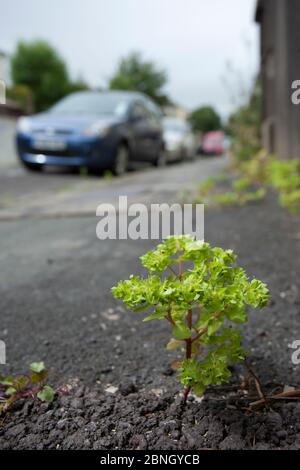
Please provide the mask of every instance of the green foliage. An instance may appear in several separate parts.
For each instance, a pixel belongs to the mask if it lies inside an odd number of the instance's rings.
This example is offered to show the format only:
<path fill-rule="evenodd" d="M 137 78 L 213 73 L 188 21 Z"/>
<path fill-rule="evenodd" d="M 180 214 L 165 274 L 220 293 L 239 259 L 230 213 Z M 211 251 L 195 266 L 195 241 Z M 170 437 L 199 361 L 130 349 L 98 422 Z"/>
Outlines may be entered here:
<path fill-rule="evenodd" d="M 296 189 L 289 192 L 280 194 L 279 200 L 282 207 L 286 208 L 291 214 L 295 215 L 299 213 L 300 207 L 300 189 Z"/>
<path fill-rule="evenodd" d="M 43 402 L 52 402 L 54 398 L 55 394 L 54 390 L 50 386 L 46 385 L 42 388 L 42 390 L 37 393 L 37 397 Z"/>
<path fill-rule="evenodd" d="M 233 188 L 237 191 L 239 192 L 247 190 L 251 185 L 251 183 L 250 179 L 245 177 L 241 177 L 233 182 Z"/>
<path fill-rule="evenodd" d="M 241 173 L 252 183 L 259 183 L 261 186 L 260 191 L 266 190 L 262 187 L 268 185 L 270 186 L 279 192 L 279 202 L 281 206 L 288 209 L 291 214 L 295 214 L 299 212 L 300 208 L 300 163 L 298 159 L 282 160 L 273 155 L 268 155 L 265 151 L 261 151 L 251 160 L 242 164 L 239 168 Z"/>
<path fill-rule="evenodd" d="M 217 204 L 222 205 L 238 205 L 242 206 L 248 203 L 260 201 L 265 198 L 266 192 L 265 188 L 260 188 L 254 191 L 245 191 L 239 190 L 226 192 L 224 193 L 214 195 L 214 200 Z"/>
<path fill-rule="evenodd" d="M 201 395 L 209 385 L 221 384 L 228 381 L 231 374 L 228 366 L 243 359 L 246 355 L 241 346 L 241 332 L 233 325 L 247 322 L 246 306 L 261 308 L 266 305 L 269 295 L 266 285 L 258 280 L 249 280 L 244 270 L 236 265 L 236 256 L 233 251 L 211 246 L 203 241 L 195 241 L 191 236 L 172 236 L 152 250 L 141 257 L 141 262 L 150 274 L 145 278 L 132 275 L 128 280 L 122 281 L 111 290 L 116 299 L 122 299 L 128 308 L 138 312 L 151 308 L 151 314 L 144 321 L 166 319 L 172 327 L 172 337 L 167 346 L 168 351 L 184 347 L 186 351 L 185 356 L 179 363 L 179 379 L 188 391 L 191 387 L 196 394 Z"/>
<path fill-rule="evenodd" d="M 158 104 L 163 106 L 170 104 L 170 100 L 162 91 L 162 89 L 165 85 L 167 81 L 167 76 L 165 71 L 157 68 L 155 64 L 151 62 L 144 61 L 139 53 L 133 53 L 121 60 L 115 74 L 111 79 L 109 85 L 110 89 L 136 91 L 142 92 L 150 97 Z"/>
<path fill-rule="evenodd" d="M 210 106 L 205 106 L 195 109 L 189 116 L 189 121 L 192 127 L 195 132 L 203 132 L 203 133 L 215 130 L 218 130 L 222 129 L 222 124 L 220 115 Z"/>
<path fill-rule="evenodd" d="M 90 89 L 90 88 L 86 82 L 84 80 L 80 79 L 78 80 L 69 82 L 66 88 L 66 90 L 65 94 L 69 94 L 81 91 L 85 91 Z"/>
<path fill-rule="evenodd" d="M 219 192 L 216 179 L 208 178 L 205 182 L 201 184 L 194 198 L 193 202 L 207 204 L 208 206 L 233 205 L 238 205 L 242 206 L 248 203 L 263 200 L 266 194 L 266 190 L 260 187 L 256 189 L 250 178 L 245 176 L 233 181 L 231 190 L 223 193 Z"/>
<path fill-rule="evenodd" d="M 27 93 L 31 94 L 34 110 L 38 112 L 47 109 L 63 97 L 72 92 L 87 89 L 87 85 L 81 80 L 73 83 L 70 79 L 66 64 L 54 48 L 45 41 L 39 40 L 31 42 L 19 42 L 15 52 L 11 60 L 11 70 L 13 85 L 12 94 L 20 96 L 20 87 L 27 87 Z"/>
<path fill-rule="evenodd" d="M 261 106 L 262 94 L 260 78 L 258 77 L 254 85 L 252 93 L 247 103 L 232 114 L 229 120 L 227 128 L 228 133 L 233 137 L 233 144 L 232 148 L 235 158 L 239 161 L 245 161 L 250 159 L 259 151 L 261 143 Z"/>
<path fill-rule="evenodd" d="M 270 158 L 274 158 L 269 155 L 265 150 L 261 150 L 255 154 L 252 158 L 246 161 L 240 162 L 237 163 L 237 169 L 243 177 L 247 178 L 253 185 L 255 184 L 259 185 L 266 184 L 268 179 L 269 171 L 269 166 Z"/>
<path fill-rule="evenodd" d="M 268 167 L 269 173 L 269 181 L 272 186 L 277 190 L 282 193 L 287 193 L 296 189 L 300 188 L 300 160 L 279 160 L 274 157 L 269 159 Z"/>
<path fill-rule="evenodd" d="M 210 177 L 209 177 L 200 185 L 199 190 L 199 194 L 204 197 L 208 195 L 215 187 L 216 185 L 216 181 L 214 178 Z"/>
<path fill-rule="evenodd" d="M 43 385 L 48 376 L 48 372 L 43 362 L 35 362 L 30 365 L 30 371 L 28 375 L 8 376 L 0 376 L 0 415 L 8 410 L 17 400 L 37 396 L 42 401 L 52 402 L 55 392 L 49 385 Z"/>
<path fill-rule="evenodd" d="M 7 90 L 7 97 L 15 101 L 22 109 L 25 113 L 30 113 L 32 110 L 32 99 L 33 101 L 32 93 L 31 89 L 28 86 L 20 84 L 17 84 Z"/>
<path fill-rule="evenodd" d="M 240 204 L 239 195 L 237 192 L 232 191 L 228 191 L 228 192 L 217 194 L 214 197 L 214 201 L 219 205 L 238 205 Z"/>
<path fill-rule="evenodd" d="M 254 194 L 249 195 L 251 200 L 256 199 L 260 199 L 265 191 L 264 186 L 268 185 L 279 191 L 279 201 L 280 205 L 288 209 L 291 214 L 297 214 L 300 210 L 300 165 L 299 160 L 280 160 L 276 156 L 270 155 L 264 150 L 260 150 L 261 136 L 261 100 L 262 94 L 260 78 L 258 76 L 252 94 L 247 104 L 239 109 L 230 117 L 227 131 L 233 136 L 233 144 L 232 151 L 234 159 L 234 163 L 238 170 L 244 177 L 249 179 L 251 185 L 261 185 L 258 191 Z M 234 198 L 232 194 L 227 196 L 227 201 Z"/>

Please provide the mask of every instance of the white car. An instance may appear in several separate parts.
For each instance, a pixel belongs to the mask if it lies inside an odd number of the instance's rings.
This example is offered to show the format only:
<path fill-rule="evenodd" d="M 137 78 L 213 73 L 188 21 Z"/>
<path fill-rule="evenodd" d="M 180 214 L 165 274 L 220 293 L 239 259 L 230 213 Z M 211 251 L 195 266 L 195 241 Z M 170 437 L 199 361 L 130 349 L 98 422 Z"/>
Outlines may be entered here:
<path fill-rule="evenodd" d="M 164 117 L 163 120 L 163 137 L 165 149 L 167 157 L 167 161 L 173 161 L 178 160 L 191 159 L 195 157 L 196 151 L 196 144 L 195 137 L 193 133 L 189 124 L 185 121 L 178 118 L 172 117 Z"/>

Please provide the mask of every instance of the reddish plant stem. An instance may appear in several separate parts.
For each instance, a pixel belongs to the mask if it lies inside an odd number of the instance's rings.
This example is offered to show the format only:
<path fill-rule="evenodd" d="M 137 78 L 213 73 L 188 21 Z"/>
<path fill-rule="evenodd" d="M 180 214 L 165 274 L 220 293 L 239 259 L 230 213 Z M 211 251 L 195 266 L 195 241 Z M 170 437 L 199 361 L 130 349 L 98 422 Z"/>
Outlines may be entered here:
<path fill-rule="evenodd" d="M 186 359 L 190 359 L 192 356 L 192 338 L 189 338 L 185 340 L 186 342 Z M 192 309 L 188 310 L 187 319 L 187 325 L 191 331 L 192 328 Z M 183 402 L 185 405 L 189 394 L 191 390 L 191 387 L 185 387 L 183 394 Z"/>
<path fill-rule="evenodd" d="M 172 317 L 172 313 L 171 315 L 172 310 L 170 306 L 168 309 L 167 319 L 173 326 L 177 326 L 176 325 Z"/>
<path fill-rule="evenodd" d="M 186 340 L 186 359 L 190 359 L 191 358 L 192 350 L 192 339 L 191 337 L 187 339 Z M 187 325 L 190 330 L 192 329 L 192 311 L 191 308 L 188 312 L 187 317 Z"/>
<path fill-rule="evenodd" d="M 187 401 L 188 396 L 191 390 L 191 387 L 185 387 L 185 388 L 183 392 L 183 404 L 185 405 Z"/>
<path fill-rule="evenodd" d="M 168 267 L 170 270 L 175 276 L 176 277 L 179 279 L 179 277 L 178 273 L 174 270 L 172 266 L 169 265 Z"/>
<path fill-rule="evenodd" d="M 197 335 L 192 338 L 191 341 L 192 343 L 198 339 L 206 333 L 207 333 L 208 329 L 208 326 L 207 326 L 203 328 L 197 333 Z M 220 313 L 218 313 L 214 315 L 214 319 L 216 319 L 221 315 L 221 311 Z"/>

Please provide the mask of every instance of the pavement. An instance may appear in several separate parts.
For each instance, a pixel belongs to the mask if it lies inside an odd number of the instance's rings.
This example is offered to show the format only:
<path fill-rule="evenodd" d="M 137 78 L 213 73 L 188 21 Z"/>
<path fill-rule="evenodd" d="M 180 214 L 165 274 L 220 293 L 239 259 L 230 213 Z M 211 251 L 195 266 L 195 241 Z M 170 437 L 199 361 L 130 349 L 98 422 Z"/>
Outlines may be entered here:
<path fill-rule="evenodd" d="M 12 117 L 0 116 L 0 174 L 3 169 L 8 167 L 13 168 L 17 166 L 18 164 L 15 152 L 14 138 L 16 127 L 16 119 Z"/>
<path fill-rule="evenodd" d="M 114 178 L 109 175 L 104 177 L 83 175 L 68 173 L 63 170 L 51 169 L 39 174 L 30 173 L 20 167 L 9 166 L 1 169 L 0 178 L 0 220 L 9 220 L 21 218 L 27 218 L 93 216 L 99 203 L 109 203 L 116 206 L 120 195 L 127 196 L 129 203 L 140 202 L 147 204 L 154 202 L 174 202 L 177 194 L 197 185 L 200 181 L 216 174 L 224 169 L 227 163 L 226 158 L 199 159 L 192 162 L 170 165 L 164 168 L 157 169 L 147 166 L 141 166 L 119 178 Z"/>
<path fill-rule="evenodd" d="M 134 399 L 133 430 L 146 436 L 147 430 L 137 431 L 136 409 L 143 409 L 150 397 L 165 390 L 175 396 L 179 389 L 176 377 L 171 374 L 169 365 L 174 356 L 164 348 L 171 336 L 167 322 L 142 322 L 142 316 L 125 310 L 112 296 L 111 289 L 119 280 L 144 273 L 138 257 L 157 244 L 155 240 L 99 240 L 96 235 L 96 206 L 104 202 L 117 203 L 119 195 L 127 195 L 130 202 L 176 202 L 181 191 L 190 190 L 208 177 L 218 175 L 229 164 L 226 158 L 212 158 L 168 166 L 162 169 L 140 168 L 120 178 L 83 176 L 53 169 L 39 174 L 29 173 L 16 165 L 3 165 L 0 171 L 0 339 L 5 341 L 7 365 L 0 365 L 0 374 L 25 372 L 31 362 L 44 360 L 50 372 L 49 383 L 54 386 L 77 383 L 106 390 L 116 389 L 129 380 L 136 385 L 139 392 Z M 250 277 L 254 276 L 266 282 L 270 288 L 272 301 L 263 312 L 250 312 L 248 325 L 243 326 L 245 348 L 249 351 L 251 364 L 268 391 L 281 390 L 284 385 L 298 387 L 300 368 L 292 363 L 290 344 L 299 339 L 299 317 L 300 291 L 298 286 L 300 250 L 299 239 L 295 236 L 300 230 L 298 219 L 292 220 L 287 212 L 278 208 L 276 196 L 269 195 L 261 204 L 210 210 L 205 212 L 205 239 L 213 245 L 233 249 L 238 255 L 239 264 L 245 267 Z M 273 417 L 250 414 L 243 414 L 223 398 L 209 399 L 203 412 L 207 428 L 199 427 L 193 422 L 181 427 L 182 439 L 178 448 L 253 448 L 254 435 L 259 448 L 299 448 L 299 434 L 295 433 L 299 403 L 278 404 L 278 431 L 274 432 Z M 128 400 L 116 395 L 115 405 L 107 408 L 107 392 L 99 411 L 101 433 L 103 428 L 103 416 L 111 415 L 105 443 L 100 445 L 117 446 L 110 431 L 115 424 L 128 420 Z M 36 415 L 32 412 L 32 432 L 27 427 L 27 408 L 15 416 L 21 426 L 26 418 L 24 443 L 20 441 L 20 448 L 30 448 L 43 441 L 46 447 L 47 436 L 41 437 L 44 427 L 36 425 Z M 173 448 L 169 441 L 162 444 L 150 443 L 150 448 Z M 16 445 L 16 437 L 12 434 L 12 444 L 0 437 L 0 445 Z M 65 436 L 54 433 L 52 437 L 55 444 Z M 234 368 L 234 378 L 245 371 Z M 52 421 L 44 426 L 49 432 L 54 426 Z M 30 443 L 25 440 L 29 432 L 30 440 L 35 432 L 35 440 Z M 123 447 L 135 447 L 131 442 L 124 441 Z M 197 404 L 189 417 L 198 414 Z M 159 431 L 155 426 L 153 435 L 159 437 Z M 264 432 L 269 421 L 270 432 Z M 85 442 L 80 434 L 80 445 Z M 161 399 L 156 409 L 161 409 Z M 167 407 L 166 418 L 171 412 Z M 77 441 L 71 445 L 78 448 Z"/>
<path fill-rule="evenodd" d="M 30 173 L 19 167 L 7 166 L 2 168 L 0 178 L 0 309 L 1 313 L 0 338 L 7 344 L 7 366 L 1 366 L 0 372 L 22 370 L 32 361 L 44 359 L 52 370 L 52 376 L 60 378 L 65 375 L 78 375 L 90 382 L 94 381 L 108 360 L 101 353 L 93 365 L 90 364 L 91 344 L 98 348 L 95 339 L 95 324 L 100 328 L 99 338 L 105 333 L 106 325 L 113 321 L 107 313 L 113 303 L 110 288 L 122 278 L 139 269 L 139 256 L 158 242 L 145 240 L 110 240 L 100 241 L 96 236 L 96 208 L 99 203 L 106 202 L 116 203 L 119 195 L 127 195 L 130 202 L 176 202 L 179 192 L 198 184 L 203 180 L 222 171 L 227 164 L 226 158 L 212 159 L 198 159 L 193 162 L 171 165 L 163 169 L 141 168 L 120 178 L 91 177 L 54 170 L 38 174 Z M 131 318 L 127 318 L 128 325 L 121 322 L 118 328 L 114 322 L 117 335 L 131 328 Z"/>

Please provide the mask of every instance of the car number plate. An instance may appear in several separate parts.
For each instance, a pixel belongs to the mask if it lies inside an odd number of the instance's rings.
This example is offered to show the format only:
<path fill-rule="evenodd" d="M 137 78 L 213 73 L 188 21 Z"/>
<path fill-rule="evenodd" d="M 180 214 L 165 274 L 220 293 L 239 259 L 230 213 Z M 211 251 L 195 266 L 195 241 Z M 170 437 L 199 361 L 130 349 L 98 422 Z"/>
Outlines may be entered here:
<path fill-rule="evenodd" d="M 52 151 L 65 150 L 67 146 L 67 145 L 64 141 L 56 140 L 34 139 L 33 143 L 33 147 L 38 150 L 54 150 Z"/>

